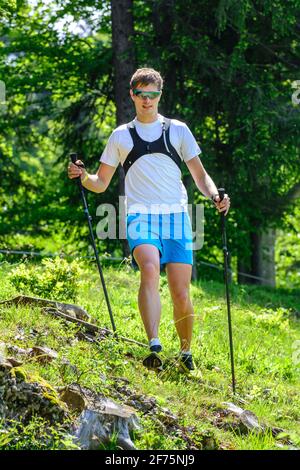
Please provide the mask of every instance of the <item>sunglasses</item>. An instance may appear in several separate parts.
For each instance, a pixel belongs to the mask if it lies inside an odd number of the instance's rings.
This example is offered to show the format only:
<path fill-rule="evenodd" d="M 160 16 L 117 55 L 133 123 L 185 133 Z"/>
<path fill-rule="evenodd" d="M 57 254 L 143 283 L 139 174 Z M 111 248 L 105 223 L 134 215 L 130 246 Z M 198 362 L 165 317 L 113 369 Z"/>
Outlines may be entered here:
<path fill-rule="evenodd" d="M 159 95 L 160 97 L 161 91 L 145 91 L 137 89 L 133 89 L 133 94 L 142 98 L 143 99 L 149 98 L 151 100 L 156 99 Z"/>

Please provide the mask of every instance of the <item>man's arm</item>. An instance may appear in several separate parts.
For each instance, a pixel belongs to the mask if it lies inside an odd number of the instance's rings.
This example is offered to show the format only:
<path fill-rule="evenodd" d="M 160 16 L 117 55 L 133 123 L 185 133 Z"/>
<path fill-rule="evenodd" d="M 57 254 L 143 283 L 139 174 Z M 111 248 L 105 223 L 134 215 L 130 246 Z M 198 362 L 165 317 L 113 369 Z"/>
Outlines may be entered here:
<path fill-rule="evenodd" d="M 85 188 L 91 191 L 98 193 L 104 192 L 107 188 L 115 172 L 117 167 L 112 166 L 105 163 L 101 163 L 98 170 L 96 174 L 90 174 L 83 168 L 76 166 L 83 163 L 79 160 L 75 163 L 77 164 L 70 163 L 68 169 L 68 174 L 71 179 L 75 178 L 80 176 L 82 184 Z"/>
<path fill-rule="evenodd" d="M 197 187 L 201 192 L 202 194 L 211 199 L 215 195 L 215 199 L 214 201 L 217 208 L 220 212 L 226 211 L 225 214 L 226 215 L 229 209 L 230 203 L 230 199 L 226 193 L 224 198 L 221 202 L 218 195 L 218 191 L 216 185 L 206 171 L 199 157 L 197 156 L 186 162 L 186 164 L 189 170 Z"/>
<path fill-rule="evenodd" d="M 219 193 L 213 181 L 206 171 L 199 157 L 197 156 L 186 162 L 186 164 L 189 170 L 197 187 L 206 197 L 210 198 Z"/>

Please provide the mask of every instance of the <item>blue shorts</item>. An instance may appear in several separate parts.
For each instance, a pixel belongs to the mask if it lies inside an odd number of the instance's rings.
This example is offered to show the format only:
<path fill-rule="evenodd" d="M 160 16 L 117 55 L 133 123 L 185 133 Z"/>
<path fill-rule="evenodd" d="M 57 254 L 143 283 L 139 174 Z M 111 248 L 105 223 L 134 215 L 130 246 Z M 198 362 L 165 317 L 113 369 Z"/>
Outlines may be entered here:
<path fill-rule="evenodd" d="M 161 267 L 168 263 L 178 263 L 193 264 L 193 242 L 191 222 L 187 212 L 179 212 L 181 213 L 161 214 L 129 214 L 127 217 L 127 237 L 132 255 L 136 247 L 142 244 L 151 244 L 158 248 L 160 255 L 160 263 Z"/>

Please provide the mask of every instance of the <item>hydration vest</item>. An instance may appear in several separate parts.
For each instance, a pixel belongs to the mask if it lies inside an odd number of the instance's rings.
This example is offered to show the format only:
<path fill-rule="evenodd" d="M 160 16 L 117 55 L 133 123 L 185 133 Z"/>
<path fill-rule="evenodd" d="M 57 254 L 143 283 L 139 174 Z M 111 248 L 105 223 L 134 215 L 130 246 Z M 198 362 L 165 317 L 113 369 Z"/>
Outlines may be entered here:
<path fill-rule="evenodd" d="M 137 133 L 133 120 L 126 125 L 131 135 L 133 142 L 133 147 L 129 153 L 123 165 L 124 170 L 126 175 L 131 166 L 141 157 L 148 154 L 159 153 L 169 156 L 179 168 L 181 171 L 181 164 L 182 160 L 176 150 L 172 145 L 170 141 L 169 133 L 171 120 L 166 118 L 164 118 L 162 122 L 162 133 L 158 140 L 151 142 L 144 141 Z"/>

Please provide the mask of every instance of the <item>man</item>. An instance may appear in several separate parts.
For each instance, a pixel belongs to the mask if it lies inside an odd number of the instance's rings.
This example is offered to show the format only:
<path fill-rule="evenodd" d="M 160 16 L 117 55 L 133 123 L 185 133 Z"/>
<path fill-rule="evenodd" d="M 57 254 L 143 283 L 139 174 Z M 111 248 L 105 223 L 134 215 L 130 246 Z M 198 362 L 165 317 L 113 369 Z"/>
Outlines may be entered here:
<path fill-rule="evenodd" d="M 190 222 L 187 211 L 187 192 L 181 180 L 180 164 L 184 161 L 201 193 L 212 199 L 220 212 L 228 213 L 230 202 L 228 194 L 221 202 L 215 184 L 205 170 L 198 156 L 201 151 L 189 128 L 182 121 L 166 119 L 158 113 L 158 105 L 162 94 L 163 82 L 161 75 L 153 69 L 141 68 L 136 71 L 130 80 L 130 95 L 136 109 L 136 116 L 131 123 L 121 125 L 113 131 L 100 160 L 100 165 L 96 174 L 91 175 L 84 169 L 70 163 L 68 173 L 70 178 L 80 177 L 84 188 L 99 193 L 106 190 L 119 163 L 123 165 L 125 172 L 125 193 L 127 200 L 127 235 L 133 258 L 140 270 L 140 283 L 138 302 L 140 312 L 149 341 L 150 354 L 143 362 L 145 366 L 151 369 L 160 367 L 162 363 L 158 354 L 162 349 L 158 334 L 161 312 L 159 289 L 160 268 L 165 265 L 169 288 L 173 303 L 174 319 L 180 342 L 179 362 L 185 371 L 193 370 L 194 366 L 191 351 L 192 332 L 194 313 L 189 293 L 193 261 L 191 245 L 192 239 Z"/>

